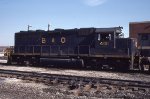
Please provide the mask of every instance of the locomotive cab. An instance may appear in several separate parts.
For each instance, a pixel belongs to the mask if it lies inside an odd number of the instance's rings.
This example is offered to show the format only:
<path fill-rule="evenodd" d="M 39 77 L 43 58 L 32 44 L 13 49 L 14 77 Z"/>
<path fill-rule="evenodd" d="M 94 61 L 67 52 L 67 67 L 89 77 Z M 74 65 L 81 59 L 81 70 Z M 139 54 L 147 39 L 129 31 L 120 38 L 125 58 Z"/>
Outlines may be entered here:
<path fill-rule="evenodd" d="M 112 28 L 100 28 L 96 29 L 95 33 L 96 32 L 95 40 L 96 44 L 95 44 L 96 46 L 95 51 L 96 49 L 96 54 L 102 54 L 107 55 L 114 54 L 114 53 L 118 54 L 117 50 L 116 52 L 118 44 L 119 43 L 117 43 L 119 38 L 121 39 L 123 34 L 122 31 L 122 27 L 116 27 Z"/>
<path fill-rule="evenodd" d="M 94 52 L 91 54 L 100 57 L 98 58 L 97 59 L 97 64 L 101 65 L 102 67 L 106 66 L 118 69 L 123 69 L 121 70 L 128 69 L 133 69 L 133 61 L 136 50 L 136 46 L 135 48 L 136 43 L 134 39 L 128 38 L 124 38 L 123 35 L 122 31 L 122 27 L 115 27 L 113 28 L 100 28 L 96 29 L 95 43 L 95 47 L 92 52 Z"/>

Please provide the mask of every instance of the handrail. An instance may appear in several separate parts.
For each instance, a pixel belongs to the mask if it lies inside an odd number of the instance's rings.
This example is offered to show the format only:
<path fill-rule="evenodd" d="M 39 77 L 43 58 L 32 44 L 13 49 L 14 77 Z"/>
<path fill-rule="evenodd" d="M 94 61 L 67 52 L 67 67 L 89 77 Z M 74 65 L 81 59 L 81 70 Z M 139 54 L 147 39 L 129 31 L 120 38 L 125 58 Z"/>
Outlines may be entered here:
<path fill-rule="evenodd" d="M 36 53 L 36 47 L 39 47 L 39 52 L 38 53 L 40 53 L 41 56 L 42 54 L 46 54 L 46 53 L 50 55 L 50 54 L 52 54 L 52 47 L 55 47 L 58 48 L 58 51 L 61 51 L 61 47 L 62 45 L 29 45 L 29 46 L 17 46 L 16 48 L 17 48 L 16 50 L 14 49 L 16 52 L 13 53 L 24 53 L 27 54 L 27 53 L 30 53 L 30 54 L 38 54 Z M 47 47 L 46 51 L 47 50 L 47 52 L 43 52 L 43 47 Z M 66 54 L 69 54 L 69 47 L 66 49 Z M 25 47 L 23 48 L 23 51 L 20 49 L 21 47 Z M 58 52 L 57 54 L 62 54 L 61 52 Z M 31 48 L 30 51 L 28 50 L 28 48 Z M 22 51 L 22 52 L 21 51 Z M 28 52 L 29 51 L 29 52 Z"/>
<path fill-rule="evenodd" d="M 27 46 L 17 46 L 16 49 L 17 47 L 16 51 L 14 46 L 14 50 L 15 52 L 13 53 L 18 53 L 31 54 L 35 54 L 39 53 L 40 55 L 45 54 L 49 54 L 49 55 L 53 54 L 52 49 L 52 47 L 54 47 L 58 48 L 58 52 L 58 53 L 57 52 L 55 53 L 54 51 L 54 55 L 55 54 L 61 55 L 59 54 L 62 54 L 62 52 L 60 52 L 59 51 L 61 51 L 61 46 L 63 45 L 31 45 Z M 90 55 L 91 51 L 90 52 L 90 48 L 91 50 L 90 45 L 78 45 L 77 51 L 78 50 L 77 54 L 83 54 L 81 53 L 80 52 L 80 48 L 83 47 L 89 48 L 87 49 L 88 51 L 88 53 L 85 53 Z M 65 51 L 66 51 L 65 55 L 66 53 L 68 55 L 70 50 L 69 46 Z M 43 47 L 47 47 L 47 52 L 42 52 L 44 51 L 43 48 Z M 37 52 L 36 50 L 37 48 L 35 47 L 39 47 L 38 51 L 40 52 Z M 22 51 L 21 48 L 21 47 L 24 47 Z"/>

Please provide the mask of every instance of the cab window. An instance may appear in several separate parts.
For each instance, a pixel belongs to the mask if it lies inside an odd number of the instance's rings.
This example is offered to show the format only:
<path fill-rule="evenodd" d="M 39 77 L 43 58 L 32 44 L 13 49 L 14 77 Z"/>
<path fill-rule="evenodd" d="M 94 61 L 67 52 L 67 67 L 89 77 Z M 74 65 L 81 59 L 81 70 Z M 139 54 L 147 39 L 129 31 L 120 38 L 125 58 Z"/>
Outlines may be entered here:
<path fill-rule="evenodd" d="M 111 34 L 98 34 L 98 40 L 101 41 L 110 41 L 111 39 Z"/>
<path fill-rule="evenodd" d="M 106 34 L 102 33 L 104 34 L 98 34 L 98 40 L 100 45 L 109 45 L 109 41 L 111 40 L 111 34 Z"/>

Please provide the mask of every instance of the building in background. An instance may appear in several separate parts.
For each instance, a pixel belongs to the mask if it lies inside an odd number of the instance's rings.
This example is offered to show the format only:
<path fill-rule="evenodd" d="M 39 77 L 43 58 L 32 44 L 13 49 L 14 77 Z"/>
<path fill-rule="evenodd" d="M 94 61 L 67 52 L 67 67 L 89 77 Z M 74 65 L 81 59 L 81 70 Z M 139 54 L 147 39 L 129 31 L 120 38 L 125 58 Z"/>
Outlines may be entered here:
<path fill-rule="evenodd" d="M 129 37 L 132 38 L 136 38 L 137 39 L 137 43 L 138 47 L 142 45 L 141 44 L 147 45 L 148 46 L 150 42 L 149 43 L 150 39 L 150 36 L 149 38 L 150 32 L 150 21 L 145 21 L 141 22 L 130 22 L 129 25 Z"/>
<path fill-rule="evenodd" d="M 130 38 L 138 38 L 138 34 L 141 33 L 150 33 L 150 21 L 145 21 L 141 22 L 130 22 L 129 25 L 129 34 Z"/>

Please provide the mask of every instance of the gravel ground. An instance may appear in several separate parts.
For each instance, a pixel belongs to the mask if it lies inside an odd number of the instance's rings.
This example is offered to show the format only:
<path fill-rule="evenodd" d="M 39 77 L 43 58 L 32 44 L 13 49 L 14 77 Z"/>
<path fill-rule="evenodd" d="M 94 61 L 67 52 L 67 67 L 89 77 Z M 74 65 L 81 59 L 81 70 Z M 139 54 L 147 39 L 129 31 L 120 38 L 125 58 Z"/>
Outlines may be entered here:
<path fill-rule="evenodd" d="M 73 95 L 69 94 L 68 95 L 65 93 L 70 93 L 66 91 L 67 89 L 60 85 L 58 86 L 47 86 L 40 83 L 28 82 L 26 82 L 21 80 L 9 78 L 0 78 L 0 99 L 78 99 L 78 98 L 82 99 L 86 99 L 89 98 L 85 96 L 81 96 L 79 97 L 72 94 Z M 96 99 L 98 98 L 90 97 L 90 99 Z"/>
<path fill-rule="evenodd" d="M 113 90 L 103 89 L 102 89 L 98 92 L 94 89 L 89 90 L 91 91 L 86 91 L 81 93 L 81 96 L 77 96 L 79 95 L 75 94 L 81 91 L 79 89 L 73 90 L 69 90 L 65 87 L 62 85 L 58 85 L 50 86 L 44 85 L 41 83 L 37 83 L 29 81 L 25 81 L 17 79 L 11 78 L 0 78 L 0 99 L 91 99 L 108 98 L 125 98 L 129 99 L 131 98 L 140 99 L 144 98 L 149 99 L 150 95 L 150 93 L 146 93 L 141 91 L 140 92 L 134 91 L 136 92 L 129 91 L 131 90 L 125 91 L 122 90 L 118 91 L 114 89 Z"/>
<path fill-rule="evenodd" d="M 53 74 L 68 75 L 78 76 L 89 77 L 98 77 L 102 78 L 115 79 L 130 80 L 137 81 L 143 81 L 150 82 L 150 76 L 148 74 L 134 73 L 122 73 L 116 72 L 100 71 L 91 71 L 79 70 L 63 69 L 47 68 L 31 67 L 25 67 L 21 66 L 23 67 L 15 66 L 8 66 L 0 65 L 0 69 L 9 70 L 27 71 L 31 72 L 44 73 Z"/>
<path fill-rule="evenodd" d="M 7 78 L 0 78 L 0 99 L 88 99 L 107 98 L 145 98 L 149 99 L 150 95 L 150 93 L 147 93 L 143 91 L 136 91 L 132 92 L 131 90 L 125 91 L 122 90 L 118 91 L 114 89 L 113 90 L 103 89 L 102 89 L 98 92 L 94 89 L 92 89 L 88 92 L 82 92 L 82 95 L 80 96 L 76 96 L 76 93 L 81 90 L 77 89 L 73 90 L 68 90 L 67 88 L 62 85 L 60 85 L 48 86 L 41 83 L 37 83 L 29 81 L 24 81 L 19 79 Z M 128 80 L 141 81 L 145 81 L 150 82 L 150 76 L 145 74 L 135 73 L 129 73 L 131 74 L 123 73 L 112 72 L 98 71 L 90 71 L 78 70 L 64 69 L 46 68 L 32 67 L 28 67 L 10 66 L 0 65 L 0 69 L 9 70 L 27 71 L 31 72 L 44 73 L 54 74 L 69 75 L 91 77 L 97 77 L 104 78 Z"/>

